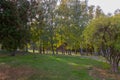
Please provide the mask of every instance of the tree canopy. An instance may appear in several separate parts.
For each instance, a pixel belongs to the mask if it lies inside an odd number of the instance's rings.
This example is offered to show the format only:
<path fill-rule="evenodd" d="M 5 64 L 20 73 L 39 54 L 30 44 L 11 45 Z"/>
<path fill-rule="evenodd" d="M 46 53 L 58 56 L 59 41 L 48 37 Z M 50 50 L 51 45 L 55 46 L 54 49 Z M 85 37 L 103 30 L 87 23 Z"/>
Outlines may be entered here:
<path fill-rule="evenodd" d="M 120 59 L 120 44 L 119 46 L 120 42 L 120 24 L 119 26 L 120 22 L 120 15 L 116 15 L 118 16 L 108 17 L 102 17 L 92 20 L 91 22 L 86 28 L 83 34 L 86 44 L 88 44 L 92 46 L 99 52 L 100 52 L 99 54 L 103 56 L 109 61 L 112 66 L 113 70 L 112 68 L 113 72 L 117 72 L 118 70 L 118 66 Z"/>
<path fill-rule="evenodd" d="M 27 13 L 23 11 L 27 11 L 26 10 L 20 9 L 20 8 L 23 8 L 23 7 L 23 6 L 21 7 L 20 5 L 22 5 L 23 4 L 18 3 L 18 4 L 16 4 L 17 2 L 6 0 L 8 1 L 4 0 L 1 0 L 0 5 L 0 11 L 1 9 L 0 14 L 0 43 L 2 46 L 2 48 L 12 51 L 16 50 L 18 48 L 23 48 L 26 43 L 27 45 L 27 42 L 26 42 L 29 38 L 28 30 L 26 29 L 27 23 Z M 24 6 L 24 8 L 25 9 L 29 7 L 26 6 Z M 18 5 L 19 5 L 18 7 L 17 5 Z M 22 16 L 23 15 L 25 16 Z"/>

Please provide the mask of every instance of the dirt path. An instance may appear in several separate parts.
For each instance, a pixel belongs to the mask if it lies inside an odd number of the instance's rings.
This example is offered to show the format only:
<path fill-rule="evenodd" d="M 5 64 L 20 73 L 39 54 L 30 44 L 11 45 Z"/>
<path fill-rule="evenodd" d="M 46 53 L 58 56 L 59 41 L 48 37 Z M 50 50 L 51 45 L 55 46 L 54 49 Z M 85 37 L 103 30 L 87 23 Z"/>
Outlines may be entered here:
<path fill-rule="evenodd" d="M 27 78 L 31 76 L 33 74 L 34 74 L 35 71 L 29 67 L 24 66 L 18 67 L 12 67 L 8 65 L 4 64 L 0 64 L 0 80 L 19 80 L 17 79 L 22 80 L 27 80 Z"/>
<path fill-rule="evenodd" d="M 89 71 L 89 75 L 95 78 L 96 79 L 97 78 L 101 80 L 120 80 L 120 74 L 113 74 L 111 73 L 107 70 L 102 69 L 94 67 L 90 70 Z"/>

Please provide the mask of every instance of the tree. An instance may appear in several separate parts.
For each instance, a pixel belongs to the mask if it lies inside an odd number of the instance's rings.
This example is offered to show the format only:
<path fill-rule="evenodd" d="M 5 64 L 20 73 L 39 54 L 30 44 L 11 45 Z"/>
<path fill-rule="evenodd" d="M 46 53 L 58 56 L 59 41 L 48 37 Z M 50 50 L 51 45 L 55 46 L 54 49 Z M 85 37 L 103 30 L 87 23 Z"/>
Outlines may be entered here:
<path fill-rule="evenodd" d="M 38 38 L 39 36 L 39 40 L 36 41 L 39 41 L 39 49 L 40 53 L 45 52 L 45 48 L 48 48 L 48 46 L 50 50 L 50 47 L 54 55 L 54 44 L 55 40 L 54 42 L 55 32 L 54 34 L 55 26 L 55 20 L 54 22 L 55 18 L 55 13 L 54 12 L 56 8 L 57 2 L 57 0 L 38 0 L 38 4 L 37 11 L 38 12 L 37 15 L 34 15 L 38 17 L 34 19 L 36 20 L 35 21 L 39 24 L 33 27 L 37 27 L 37 29 L 39 34 Z"/>
<path fill-rule="evenodd" d="M 0 19 L 1 17 L 0 22 L 0 44 L 3 46 L 1 47 L 10 51 L 14 51 L 18 49 L 18 48 L 20 49 L 24 47 L 26 43 L 26 35 L 30 34 L 28 33 L 30 32 L 26 30 L 23 23 L 24 23 L 24 20 L 21 19 L 20 14 L 18 8 L 20 6 L 18 6 L 16 1 L 6 0 L 1 0 L 0 5 Z M 15 54 L 16 53 L 11 54 L 14 56 Z M 24 19 L 26 19 L 25 17 Z M 29 38 L 28 36 L 27 38 Z"/>
<path fill-rule="evenodd" d="M 119 16 L 117 15 L 118 16 L 106 17 L 102 17 L 92 20 L 92 21 L 84 31 L 83 35 L 86 43 L 94 47 L 94 48 L 98 53 L 99 51 L 99 54 L 105 57 L 109 63 L 110 63 L 112 72 L 118 72 L 118 67 L 120 59 L 120 44 L 119 46 L 120 42 L 120 24 L 119 26 L 120 22 L 120 14 Z"/>
<path fill-rule="evenodd" d="M 87 24 L 89 20 L 87 19 L 89 18 L 88 15 L 88 9 L 87 0 L 83 1 L 77 0 L 61 0 L 60 5 L 58 7 L 57 12 L 58 16 L 57 14 L 58 25 L 60 30 L 59 31 L 63 33 L 60 33 L 61 37 L 61 45 L 65 43 L 67 43 L 67 49 L 71 50 L 70 51 L 74 49 L 75 51 L 79 49 L 81 44 L 82 40 L 80 36 L 81 36 L 82 32 Z"/>
<path fill-rule="evenodd" d="M 30 1 L 31 0 L 27 1 L 29 0 L 17 0 L 13 2 L 17 3 L 16 4 L 16 6 L 18 14 L 19 20 L 19 24 L 23 25 L 22 26 L 22 30 L 23 28 L 25 30 L 24 34 L 24 38 L 23 36 L 24 40 L 24 44 L 25 43 L 24 47 L 26 52 L 28 51 L 28 44 L 30 41 L 30 26 L 28 24 L 30 21 L 31 23 L 30 18 L 32 14 L 33 16 L 33 14 L 30 8 L 31 8 Z M 25 33 L 26 32 L 28 33 Z"/>
<path fill-rule="evenodd" d="M 116 9 L 114 13 L 115 15 L 120 14 L 120 9 Z"/>
<path fill-rule="evenodd" d="M 95 18 L 98 18 L 105 15 L 100 6 L 97 6 L 95 12 Z"/>
<path fill-rule="evenodd" d="M 94 13 L 95 9 L 94 11 L 95 6 L 93 5 L 92 5 L 88 7 L 88 16 L 91 21 L 94 17 L 95 16 Z"/>

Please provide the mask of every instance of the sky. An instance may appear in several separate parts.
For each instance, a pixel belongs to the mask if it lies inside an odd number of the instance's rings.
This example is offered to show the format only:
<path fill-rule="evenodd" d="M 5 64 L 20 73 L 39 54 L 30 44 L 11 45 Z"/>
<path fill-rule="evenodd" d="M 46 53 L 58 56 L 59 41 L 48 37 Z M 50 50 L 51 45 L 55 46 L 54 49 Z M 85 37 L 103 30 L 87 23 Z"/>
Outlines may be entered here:
<path fill-rule="evenodd" d="M 88 4 L 91 5 L 95 5 L 95 6 L 99 5 L 105 14 L 110 13 L 114 14 L 114 12 L 116 9 L 120 9 L 120 0 L 88 0 Z"/>

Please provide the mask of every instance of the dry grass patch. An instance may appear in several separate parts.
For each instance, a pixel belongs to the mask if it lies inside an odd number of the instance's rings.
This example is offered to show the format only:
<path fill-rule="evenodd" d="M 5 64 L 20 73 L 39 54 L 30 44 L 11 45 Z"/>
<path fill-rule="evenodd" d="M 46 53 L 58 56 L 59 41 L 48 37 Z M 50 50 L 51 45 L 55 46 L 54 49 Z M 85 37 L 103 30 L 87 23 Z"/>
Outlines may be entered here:
<path fill-rule="evenodd" d="M 0 80 L 27 80 L 27 78 L 28 78 L 35 73 L 35 69 L 34 71 L 32 68 L 24 66 L 18 67 L 12 67 L 8 65 L 4 64 L 0 64 Z"/>
<path fill-rule="evenodd" d="M 120 80 L 120 74 L 115 74 L 111 73 L 107 70 L 102 69 L 95 67 L 93 68 L 89 71 L 89 75 L 95 77 L 93 78 L 97 78 L 101 80 Z"/>

